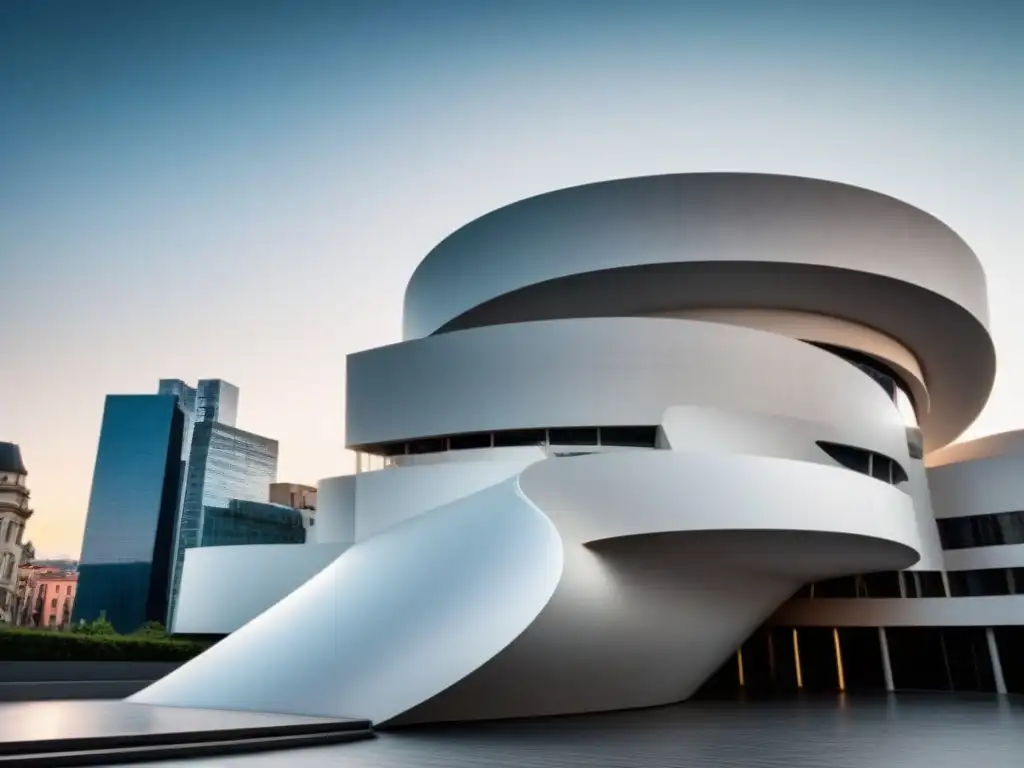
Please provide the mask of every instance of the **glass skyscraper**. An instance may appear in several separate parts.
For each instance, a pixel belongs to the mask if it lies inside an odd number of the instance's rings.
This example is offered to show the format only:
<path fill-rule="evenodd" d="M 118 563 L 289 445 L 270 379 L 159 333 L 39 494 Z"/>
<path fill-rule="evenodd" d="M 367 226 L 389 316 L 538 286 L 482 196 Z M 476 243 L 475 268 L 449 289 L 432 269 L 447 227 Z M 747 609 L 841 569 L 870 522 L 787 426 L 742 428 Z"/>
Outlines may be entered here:
<path fill-rule="evenodd" d="M 173 571 L 166 626 L 172 627 L 186 549 L 200 546 L 206 511 L 210 507 L 226 508 L 232 500 L 260 502 L 268 502 L 270 484 L 276 481 L 278 442 L 210 419 L 208 410 L 204 419 L 195 424 L 184 492 L 184 498 L 175 541 Z M 200 401 L 202 397 L 202 382 L 200 382 Z"/>
<path fill-rule="evenodd" d="M 187 476 L 187 468 L 196 413 L 197 390 L 178 379 L 161 379 L 158 384 L 157 394 L 177 396 L 184 418 L 182 445 L 180 483 L 175 520 L 175 529 L 183 498 L 184 483 Z"/>
<path fill-rule="evenodd" d="M 305 530 L 302 512 L 290 507 L 277 504 L 233 500 L 225 507 L 206 506 L 199 539 L 201 547 L 233 545 L 266 544 L 300 544 L 305 542 Z"/>
<path fill-rule="evenodd" d="M 196 408 L 195 418 L 196 422 L 216 422 L 232 427 L 236 426 L 239 392 L 237 387 L 225 381 L 218 379 L 205 379 L 199 381 L 196 393 Z"/>
<path fill-rule="evenodd" d="M 132 632 L 147 621 L 163 621 L 166 615 L 173 539 L 181 480 L 185 415 L 176 394 L 150 395 L 111 395 L 106 398 L 79 569 L 79 579 L 72 620 L 94 620 L 104 613 L 118 632 Z"/>

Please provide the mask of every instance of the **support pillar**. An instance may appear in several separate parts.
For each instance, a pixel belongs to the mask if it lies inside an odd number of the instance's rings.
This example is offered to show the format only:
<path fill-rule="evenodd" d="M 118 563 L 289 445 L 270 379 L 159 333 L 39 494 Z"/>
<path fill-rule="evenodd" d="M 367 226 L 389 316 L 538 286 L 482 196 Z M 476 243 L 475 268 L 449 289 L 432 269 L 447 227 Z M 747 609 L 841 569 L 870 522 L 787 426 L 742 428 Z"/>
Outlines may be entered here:
<path fill-rule="evenodd" d="M 993 629 L 990 627 L 985 629 L 986 638 L 991 662 L 994 679 L 997 693 L 1003 695 L 1007 694 L 1007 690 L 997 644 Z"/>
<path fill-rule="evenodd" d="M 887 692 L 891 692 L 895 690 L 886 633 L 884 627 L 879 627 L 878 629 L 882 660 L 885 686 Z"/>
<path fill-rule="evenodd" d="M 840 639 L 837 628 L 833 628 L 833 637 L 836 663 L 837 667 L 837 676 L 838 688 L 840 692 L 846 691 L 844 665 L 843 664 Z"/>
<path fill-rule="evenodd" d="M 803 681 L 800 657 L 798 633 L 796 628 L 792 629 L 793 635 L 793 643 L 797 688 L 802 690 L 803 686 Z"/>

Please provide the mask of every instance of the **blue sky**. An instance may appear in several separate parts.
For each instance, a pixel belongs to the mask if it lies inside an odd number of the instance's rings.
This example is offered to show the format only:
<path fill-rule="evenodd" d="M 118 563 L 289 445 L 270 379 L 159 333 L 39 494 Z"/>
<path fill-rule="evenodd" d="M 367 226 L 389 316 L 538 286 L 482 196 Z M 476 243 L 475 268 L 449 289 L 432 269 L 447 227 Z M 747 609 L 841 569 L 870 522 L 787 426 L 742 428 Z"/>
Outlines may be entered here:
<path fill-rule="evenodd" d="M 280 479 L 311 483 L 352 467 L 343 446 L 345 354 L 399 339 L 404 284 L 423 253 L 466 221 L 512 200 L 563 186 L 620 176 L 684 171 L 741 170 L 811 175 L 864 185 L 906 200 L 944 219 L 976 249 L 989 273 L 993 328 L 1001 358 L 996 391 L 970 436 L 1024 426 L 1024 347 L 1015 330 L 1024 325 L 1021 199 L 1024 187 L 1024 6 L 1010 2 L 728 2 L 502 0 L 370 2 L 11 2 L 0 6 L 0 263 L 4 276 L 4 376 L 0 377 L 0 438 L 22 444 L 37 510 L 29 532 L 44 553 L 78 553 L 105 393 L 151 391 L 160 377 L 223 377 L 241 387 L 239 426 L 281 440 Z"/>

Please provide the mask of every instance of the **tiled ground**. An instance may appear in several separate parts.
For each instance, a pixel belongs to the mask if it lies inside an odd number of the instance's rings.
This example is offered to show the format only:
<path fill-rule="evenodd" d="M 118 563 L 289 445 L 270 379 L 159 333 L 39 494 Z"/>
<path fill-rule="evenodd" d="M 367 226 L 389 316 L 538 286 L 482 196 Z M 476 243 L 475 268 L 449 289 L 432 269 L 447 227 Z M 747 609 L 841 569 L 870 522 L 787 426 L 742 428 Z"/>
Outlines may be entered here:
<path fill-rule="evenodd" d="M 939 694 L 871 698 L 812 698 L 755 702 L 696 702 L 665 708 L 610 714 L 387 732 L 370 741 L 278 753 L 159 764 L 193 768 L 278 768 L 310 768 L 317 766 L 344 768 L 693 768 L 878 768 L 982 768 L 1024 765 L 1024 701 Z"/>

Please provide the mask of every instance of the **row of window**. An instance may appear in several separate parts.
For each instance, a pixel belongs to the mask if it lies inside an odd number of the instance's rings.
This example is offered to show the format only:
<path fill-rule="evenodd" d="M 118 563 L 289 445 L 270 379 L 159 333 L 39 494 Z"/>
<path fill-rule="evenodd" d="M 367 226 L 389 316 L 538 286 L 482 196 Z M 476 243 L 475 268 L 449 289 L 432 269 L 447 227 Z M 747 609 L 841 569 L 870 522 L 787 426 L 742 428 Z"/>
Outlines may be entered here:
<path fill-rule="evenodd" d="M 881 454 L 852 446 L 824 441 L 817 441 L 817 445 L 834 460 L 845 468 L 865 474 L 893 485 L 908 481 L 908 477 L 906 472 L 900 464 L 894 460 Z"/>
<path fill-rule="evenodd" d="M 364 447 L 363 452 L 386 456 L 425 454 L 459 450 L 547 445 L 572 446 L 606 446 L 655 448 L 657 439 L 657 426 L 609 426 L 605 427 L 570 427 L 506 430 L 426 438 Z"/>
<path fill-rule="evenodd" d="M 994 568 L 947 572 L 945 582 L 941 571 L 919 571 L 883 572 L 846 577 L 819 582 L 805 586 L 794 596 L 805 598 L 892 598 L 975 597 L 1011 595 L 1024 595 L 1024 568 Z"/>
<path fill-rule="evenodd" d="M 1005 545 L 1024 544 L 1024 512 L 1019 511 L 955 518 L 937 519 L 938 530 L 943 548 L 948 550 Z"/>
<path fill-rule="evenodd" d="M 0 530 L 2 530 L 2 541 L 6 543 L 14 543 L 21 546 L 22 540 L 22 536 L 24 528 L 24 523 L 13 517 L 7 521 L 5 528 L 2 520 L 0 520 Z"/>
<path fill-rule="evenodd" d="M 887 571 L 832 579 L 807 585 L 797 593 L 795 597 L 814 598 L 896 598 L 947 597 L 946 590 L 941 571 Z"/>

